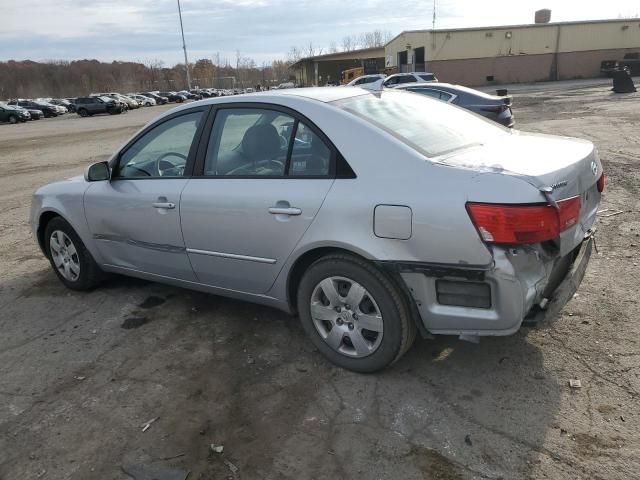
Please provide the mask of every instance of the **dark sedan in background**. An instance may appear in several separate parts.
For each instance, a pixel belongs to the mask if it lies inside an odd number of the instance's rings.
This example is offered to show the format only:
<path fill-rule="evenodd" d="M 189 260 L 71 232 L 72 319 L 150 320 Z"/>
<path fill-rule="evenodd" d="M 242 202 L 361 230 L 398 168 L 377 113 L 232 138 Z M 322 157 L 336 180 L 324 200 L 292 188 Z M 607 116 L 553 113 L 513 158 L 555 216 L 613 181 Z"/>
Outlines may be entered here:
<path fill-rule="evenodd" d="M 167 98 L 169 102 L 172 102 L 181 103 L 187 100 L 187 97 L 183 95 L 176 92 L 159 92 L 158 95 L 162 96 Z"/>
<path fill-rule="evenodd" d="M 18 106 L 14 106 L 15 108 L 28 112 L 31 120 L 39 120 L 45 117 L 42 111 L 38 109 L 28 108 Z"/>
<path fill-rule="evenodd" d="M 507 127 L 513 127 L 515 124 L 515 119 L 511 108 L 512 102 L 512 96 L 498 96 L 489 94 L 463 86 L 439 82 L 435 83 L 410 83 L 399 85 L 394 88 L 405 90 L 435 98 L 461 107 L 483 116 Z"/>
<path fill-rule="evenodd" d="M 163 105 L 167 103 L 169 101 L 167 97 L 151 92 L 142 92 L 141 95 L 151 98 L 155 100 L 157 105 Z"/>
<path fill-rule="evenodd" d="M 28 111 L 19 107 L 0 103 L 0 122 L 7 122 L 13 124 L 20 122 L 24 122 L 30 120 L 30 115 Z"/>
<path fill-rule="evenodd" d="M 39 110 L 42 112 L 45 118 L 54 117 L 58 116 L 59 112 L 56 106 L 45 102 L 41 102 L 29 100 L 13 100 L 9 102 L 9 105 L 16 105 L 24 108 L 28 110 L 33 110 L 31 109 Z"/>

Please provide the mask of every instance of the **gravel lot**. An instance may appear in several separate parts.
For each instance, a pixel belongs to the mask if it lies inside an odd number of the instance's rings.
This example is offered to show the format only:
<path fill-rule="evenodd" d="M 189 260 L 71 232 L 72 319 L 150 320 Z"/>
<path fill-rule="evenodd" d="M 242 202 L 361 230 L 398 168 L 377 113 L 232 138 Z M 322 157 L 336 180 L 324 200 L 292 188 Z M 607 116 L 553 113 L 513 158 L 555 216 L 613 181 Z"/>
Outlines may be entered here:
<path fill-rule="evenodd" d="M 85 165 L 107 158 L 130 134 L 166 107 L 141 109 L 124 115 L 81 118 L 74 115 L 15 126 L 0 125 L 0 293 L 0 479 L 126 479 L 121 466 L 136 463 L 189 470 L 189 479 L 239 478 L 294 479 L 437 479 L 504 478 L 621 479 L 640 478 L 640 323 L 639 299 L 640 189 L 640 94 L 614 95 L 607 86 L 583 87 L 557 84 L 532 87 L 515 95 L 515 115 L 520 129 L 588 138 L 598 144 L 608 181 L 602 207 L 622 214 L 599 218 L 596 253 L 580 291 L 553 325 L 537 330 L 523 330 L 511 337 L 483 339 L 478 346 L 453 339 L 418 340 L 410 352 L 394 366 L 378 375 L 359 375 L 332 367 L 307 341 L 296 319 L 268 308 L 132 279 L 116 278 L 89 295 L 68 291 L 59 283 L 31 237 L 27 223 L 31 192 L 43 183 L 81 173 Z M 568 380 L 581 379 L 582 389 L 570 389 Z M 210 453 L 211 444 L 224 445 L 224 453 Z M 140 427 L 158 417 L 145 433 Z"/>

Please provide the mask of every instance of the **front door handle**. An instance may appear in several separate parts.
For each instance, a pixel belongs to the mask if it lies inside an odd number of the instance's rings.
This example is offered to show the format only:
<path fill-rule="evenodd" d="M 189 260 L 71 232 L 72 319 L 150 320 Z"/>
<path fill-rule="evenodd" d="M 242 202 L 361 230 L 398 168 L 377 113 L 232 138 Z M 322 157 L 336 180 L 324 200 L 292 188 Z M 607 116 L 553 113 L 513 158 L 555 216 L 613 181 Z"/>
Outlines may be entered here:
<path fill-rule="evenodd" d="M 285 215 L 294 216 L 302 214 L 302 210 L 298 208 L 292 207 L 270 207 L 268 210 L 270 214 L 281 215 Z"/>
<path fill-rule="evenodd" d="M 173 209 L 177 206 L 173 203 L 167 202 L 156 202 L 151 205 L 155 208 L 164 209 Z"/>

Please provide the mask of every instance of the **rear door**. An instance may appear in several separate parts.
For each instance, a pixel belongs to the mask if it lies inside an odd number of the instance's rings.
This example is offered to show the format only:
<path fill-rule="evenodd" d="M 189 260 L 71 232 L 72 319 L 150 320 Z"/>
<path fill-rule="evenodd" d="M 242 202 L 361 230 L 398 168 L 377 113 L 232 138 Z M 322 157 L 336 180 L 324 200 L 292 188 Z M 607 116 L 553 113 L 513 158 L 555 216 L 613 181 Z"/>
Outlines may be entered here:
<path fill-rule="evenodd" d="M 108 264 L 121 268 L 185 280 L 194 280 L 194 275 L 187 256 L 180 226 L 180 196 L 191 175 L 198 141 L 209 108 L 204 106 L 180 112 L 165 118 L 145 130 L 123 149 L 112 166 L 112 180 L 92 183 L 84 197 L 85 214 L 90 230 L 102 256 Z"/>
<path fill-rule="evenodd" d="M 182 194 L 181 207 L 182 229 L 189 258 L 199 281 L 215 287 L 253 293 L 264 293 L 269 290 L 293 249 L 314 219 L 334 180 L 336 152 L 322 133 L 307 120 L 288 110 L 272 106 L 244 104 L 218 109 L 210 133 L 202 146 L 197 168 L 199 175 L 191 179 Z"/>

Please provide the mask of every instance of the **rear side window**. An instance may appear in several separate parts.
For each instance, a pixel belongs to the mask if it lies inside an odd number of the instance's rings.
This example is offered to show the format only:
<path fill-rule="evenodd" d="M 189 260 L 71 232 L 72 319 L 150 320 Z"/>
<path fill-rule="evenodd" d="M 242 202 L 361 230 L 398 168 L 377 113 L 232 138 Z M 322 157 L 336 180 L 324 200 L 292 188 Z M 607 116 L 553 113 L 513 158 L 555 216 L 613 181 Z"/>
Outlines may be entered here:
<path fill-rule="evenodd" d="M 284 176 L 289 144 L 295 122 L 292 117 L 283 113 L 267 109 L 239 108 L 237 109 L 223 109 L 218 112 L 213 126 L 205 160 L 204 174 L 208 176 Z"/>
<path fill-rule="evenodd" d="M 454 96 L 451 94 L 443 91 L 425 88 L 411 88 L 410 91 L 418 93 L 437 99 L 445 101 L 448 101 Z"/>
<path fill-rule="evenodd" d="M 429 81 L 433 81 L 435 80 L 435 76 L 432 74 L 420 74 L 422 75 L 418 75 L 422 80 Z"/>
<path fill-rule="evenodd" d="M 308 126 L 286 113 L 265 108 L 226 108 L 218 111 L 208 144 L 204 167 L 204 176 L 259 177 L 282 177 L 286 176 L 309 177 L 323 177 L 329 175 L 332 156 L 332 151 L 322 139 Z"/>
<path fill-rule="evenodd" d="M 298 122 L 288 172 L 289 176 L 325 176 L 329 174 L 331 155 L 331 151 L 322 140 L 308 127 L 304 123 Z"/>

